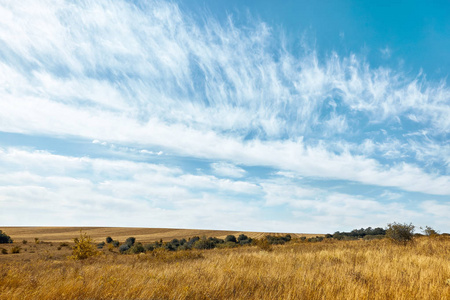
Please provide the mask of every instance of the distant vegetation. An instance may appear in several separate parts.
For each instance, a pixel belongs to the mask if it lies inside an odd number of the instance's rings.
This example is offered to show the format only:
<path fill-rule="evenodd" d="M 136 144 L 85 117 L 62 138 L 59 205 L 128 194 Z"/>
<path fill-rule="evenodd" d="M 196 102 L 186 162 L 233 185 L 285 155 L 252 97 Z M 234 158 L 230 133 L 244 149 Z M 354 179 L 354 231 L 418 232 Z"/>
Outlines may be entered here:
<path fill-rule="evenodd" d="M 326 234 L 325 237 L 328 238 L 333 238 L 339 240 L 353 240 L 363 238 L 369 239 L 366 237 L 384 237 L 386 234 L 386 230 L 382 228 L 379 227 L 375 228 L 368 227 L 368 228 L 355 229 L 349 232 L 340 232 L 338 231 L 333 234 Z"/>
<path fill-rule="evenodd" d="M 0 230 L 0 244 L 5 243 L 13 243 L 13 241 L 10 236 L 9 236 L 5 233 Z"/>
<path fill-rule="evenodd" d="M 144 245 L 138 241 L 133 237 L 128 238 L 119 248 L 120 253 L 125 254 L 132 254 L 141 253 L 158 249 L 164 249 L 168 251 L 187 250 L 198 249 L 196 250 L 222 248 L 233 248 L 238 246 L 251 245 L 253 240 L 242 233 L 237 239 L 234 235 L 228 235 L 225 239 L 221 239 L 214 237 L 210 237 L 202 236 L 204 237 L 195 236 L 190 238 L 174 239 L 168 242 L 163 242 L 162 240 L 150 243 Z M 112 237 L 107 237 L 106 241 L 112 241 Z"/>
<path fill-rule="evenodd" d="M 275 235 L 268 235 L 261 239 L 254 239 L 250 238 L 244 234 L 240 234 L 237 238 L 235 235 L 229 235 L 222 239 L 216 237 L 196 236 L 188 238 L 176 239 L 167 242 L 157 241 L 151 243 L 143 244 L 137 241 L 135 237 L 128 237 L 123 244 L 109 236 L 102 242 L 97 244 L 97 249 L 103 249 L 106 244 L 109 251 L 115 251 L 112 249 L 117 248 L 121 254 L 135 254 L 149 252 L 156 250 L 174 251 L 185 250 L 207 250 L 217 248 L 234 248 L 244 246 L 257 246 L 263 250 L 272 251 L 272 245 L 282 245 L 294 241 L 297 243 L 305 242 L 309 243 L 320 242 L 327 239 L 344 240 L 356 240 L 360 239 L 367 240 L 387 238 L 397 243 L 406 243 L 412 240 L 414 236 L 414 226 L 411 224 L 402 224 L 393 222 L 384 229 L 380 227 L 355 229 L 349 232 L 337 232 L 323 236 L 310 237 L 310 238 L 303 237 L 292 239 L 291 235 L 287 234 L 283 236 Z M 424 232 L 427 235 L 438 234 L 435 230 L 427 226 Z M 92 251 L 91 254 L 96 255 L 97 251 Z M 85 255 L 80 256 L 85 258 Z"/>

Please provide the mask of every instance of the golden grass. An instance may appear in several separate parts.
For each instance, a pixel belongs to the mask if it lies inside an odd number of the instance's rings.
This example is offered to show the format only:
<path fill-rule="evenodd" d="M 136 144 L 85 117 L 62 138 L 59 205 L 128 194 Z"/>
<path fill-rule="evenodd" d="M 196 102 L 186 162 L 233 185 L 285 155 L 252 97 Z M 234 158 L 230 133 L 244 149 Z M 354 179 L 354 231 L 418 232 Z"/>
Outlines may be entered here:
<path fill-rule="evenodd" d="M 26 261 L 17 259 L 3 260 L 0 266 L 0 299 L 406 299 L 450 299 L 450 238 L 441 236 L 436 238 L 423 237 L 406 246 L 392 244 L 388 240 L 358 241 L 327 241 L 316 243 L 292 243 L 274 247 L 272 252 L 263 251 L 256 247 L 243 247 L 231 249 L 168 252 L 160 251 L 137 255 L 125 255 L 113 254 L 98 256 L 83 261 L 47 259 L 43 258 Z"/>
<path fill-rule="evenodd" d="M 224 238 L 228 235 L 238 235 L 242 233 L 252 238 L 261 238 L 268 234 L 277 235 L 285 235 L 285 233 L 247 232 L 215 230 L 179 229 L 157 228 L 136 228 L 114 227 L 1 227 L 0 230 L 4 231 L 16 241 L 28 240 L 33 242 L 35 237 L 42 241 L 53 242 L 64 242 L 73 241 L 74 237 L 79 236 L 80 230 L 87 233 L 95 242 L 99 242 L 104 241 L 107 236 L 111 236 L 115 240 L 123 241 L 127 238 L 131 236 L 135 237 L 139 242 L 152 242 L 160 240 L 169 241 L 175 238 L 179 239 L 197 236 L 202 236 Z M 322 236 L 322 234 L 307 234 L 291 233 L 291 237 L 298 237 L 303 236 L 310 237 L 319 235 Z"/>

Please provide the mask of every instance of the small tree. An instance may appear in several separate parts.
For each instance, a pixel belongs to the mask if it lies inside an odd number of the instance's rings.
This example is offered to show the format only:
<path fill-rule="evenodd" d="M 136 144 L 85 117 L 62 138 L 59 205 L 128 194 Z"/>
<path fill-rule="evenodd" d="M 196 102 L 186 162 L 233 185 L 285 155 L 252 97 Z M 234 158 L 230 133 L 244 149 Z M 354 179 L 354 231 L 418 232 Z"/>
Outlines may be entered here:
<path fill-rule="evenodd" d="M 402 224 L 394 222 L 395 223 L 388 224 L 387 226 L 386 233 L 386 237 L 397 243 L 402 243 L 404 244 L 412 240 L 415 226 L 410 223 L 411 224 Z"/>
<path fill-rule="evenodd" d="M 80 237 L 78 238 L 74 238 L 74 241 L 75 245 L 73 248 L 73 252 L 71 258 L 74 259 L 80 260 L 85 259 L 92 256 L 98 255 L 99 253 L 95 248 L 95 247 L 92 243 L 92 239 L 85 233 L 83 234 L 80 229 Z"/>

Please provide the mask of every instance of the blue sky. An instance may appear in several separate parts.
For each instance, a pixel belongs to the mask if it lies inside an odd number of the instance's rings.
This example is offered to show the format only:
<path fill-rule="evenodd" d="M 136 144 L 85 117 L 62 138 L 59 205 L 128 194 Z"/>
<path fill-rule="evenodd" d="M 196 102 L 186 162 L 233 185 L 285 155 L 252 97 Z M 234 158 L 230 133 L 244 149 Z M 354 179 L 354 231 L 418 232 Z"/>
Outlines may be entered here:
<path fill-rule="evenodd" d="M 450 143 L 450 90 L 448 78 L 450 67 L 450 20 L 445 14 L 450 8 L 448 2 L 424 2 L 296 1 L 194 1 L 176 2 L 154 1 L 22 1 L 0 3 L 0 225 L 79 225 L 196 228 L 319 233 L 404 222 L 450 232 Z"/>

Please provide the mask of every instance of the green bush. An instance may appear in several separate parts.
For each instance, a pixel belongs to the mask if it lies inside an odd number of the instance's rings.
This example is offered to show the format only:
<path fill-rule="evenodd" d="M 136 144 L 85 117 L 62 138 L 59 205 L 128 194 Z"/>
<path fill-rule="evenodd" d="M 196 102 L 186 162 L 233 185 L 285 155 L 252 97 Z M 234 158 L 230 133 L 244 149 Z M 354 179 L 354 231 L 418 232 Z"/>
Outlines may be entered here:
<path fill-rule="evenodd" d="M 267 235 L 266 238 L 270 244 L 283 244 L 290 241 L 291 239 L 291 237 L 288 233 L 287 235 L 283 237 L 284 236 L 277 236 Z"/>
<path fill-rule="evenodd" d="M 109 235 L 106 239 L 106 243 L 108 243 L 108 244 L 113 242 L 113 240 Z"/>
<path fill-rule="evenodd" d="M 125 244 L 129 245 L 129 247 L 133 246 L 136 240 L 134 237 L 130 237 L 126 239 Z"/>
<path fill-rule="evenodd" d="M 5 233 L 0 230 L 0 244 L 3 243 L 13 243 L 13 241 L 10 236 L 9 236 Z"/>
<path fill-rule="evenodd" d="M 152 244 L 146 244 L 144 245 L 144 249 L 147 251 L 153 251 L 155 249 L 159 247 L 160 246 L 154 243 L 150 243 Z"/>
<path fill-rule="evenodd" d="M 248 240 L 249 239 L 245 234 L 241 234 L 239 235 L 237 240 L 239 241 L 237 242 L 241 242 L 243 240 Z"/>
<path fill-rule="evenodd" d="M 387 237 L 392 241 L 397 243 L 401 243 L 405 244 L 413 239 L 415 226 L 410 223 L 411 224 L 402 224 L 394 222 L 395 223 L 388 224 L 387 226 L 386 233 L 386 237 Z"/>
<path fill-rule="evenodd" d="M 202 239 L 196 241 L 193 245 L 194 248 L 197 249 L 211 249 L 215 248 L 215 244 L 213 240 L 209 239 L 205 238 L 207 237 L 202 237 Z"/>
<path fill-rule="evenodd" d="M 129 250 L 129 254 L 130 253 L 136 254 L 145 252 L 145 250 L 144 246 L 140 243 L 136 243 L 136 244 L 132 246 Z"/>
<path fill-rule="evenodd" d="M 237 243 L 237 240 L 235 236 L 233 235 L 227 235 L 225 239 L 225 242 L 230 242 Z"/>
<path fill-rule="evenodd" d="M 130 245 L 125 243 L 126 244 L 122 244 L 119 248 L 120 253 L 122 253 L 122 254 L 126 252 L 130 249 Z"/>

